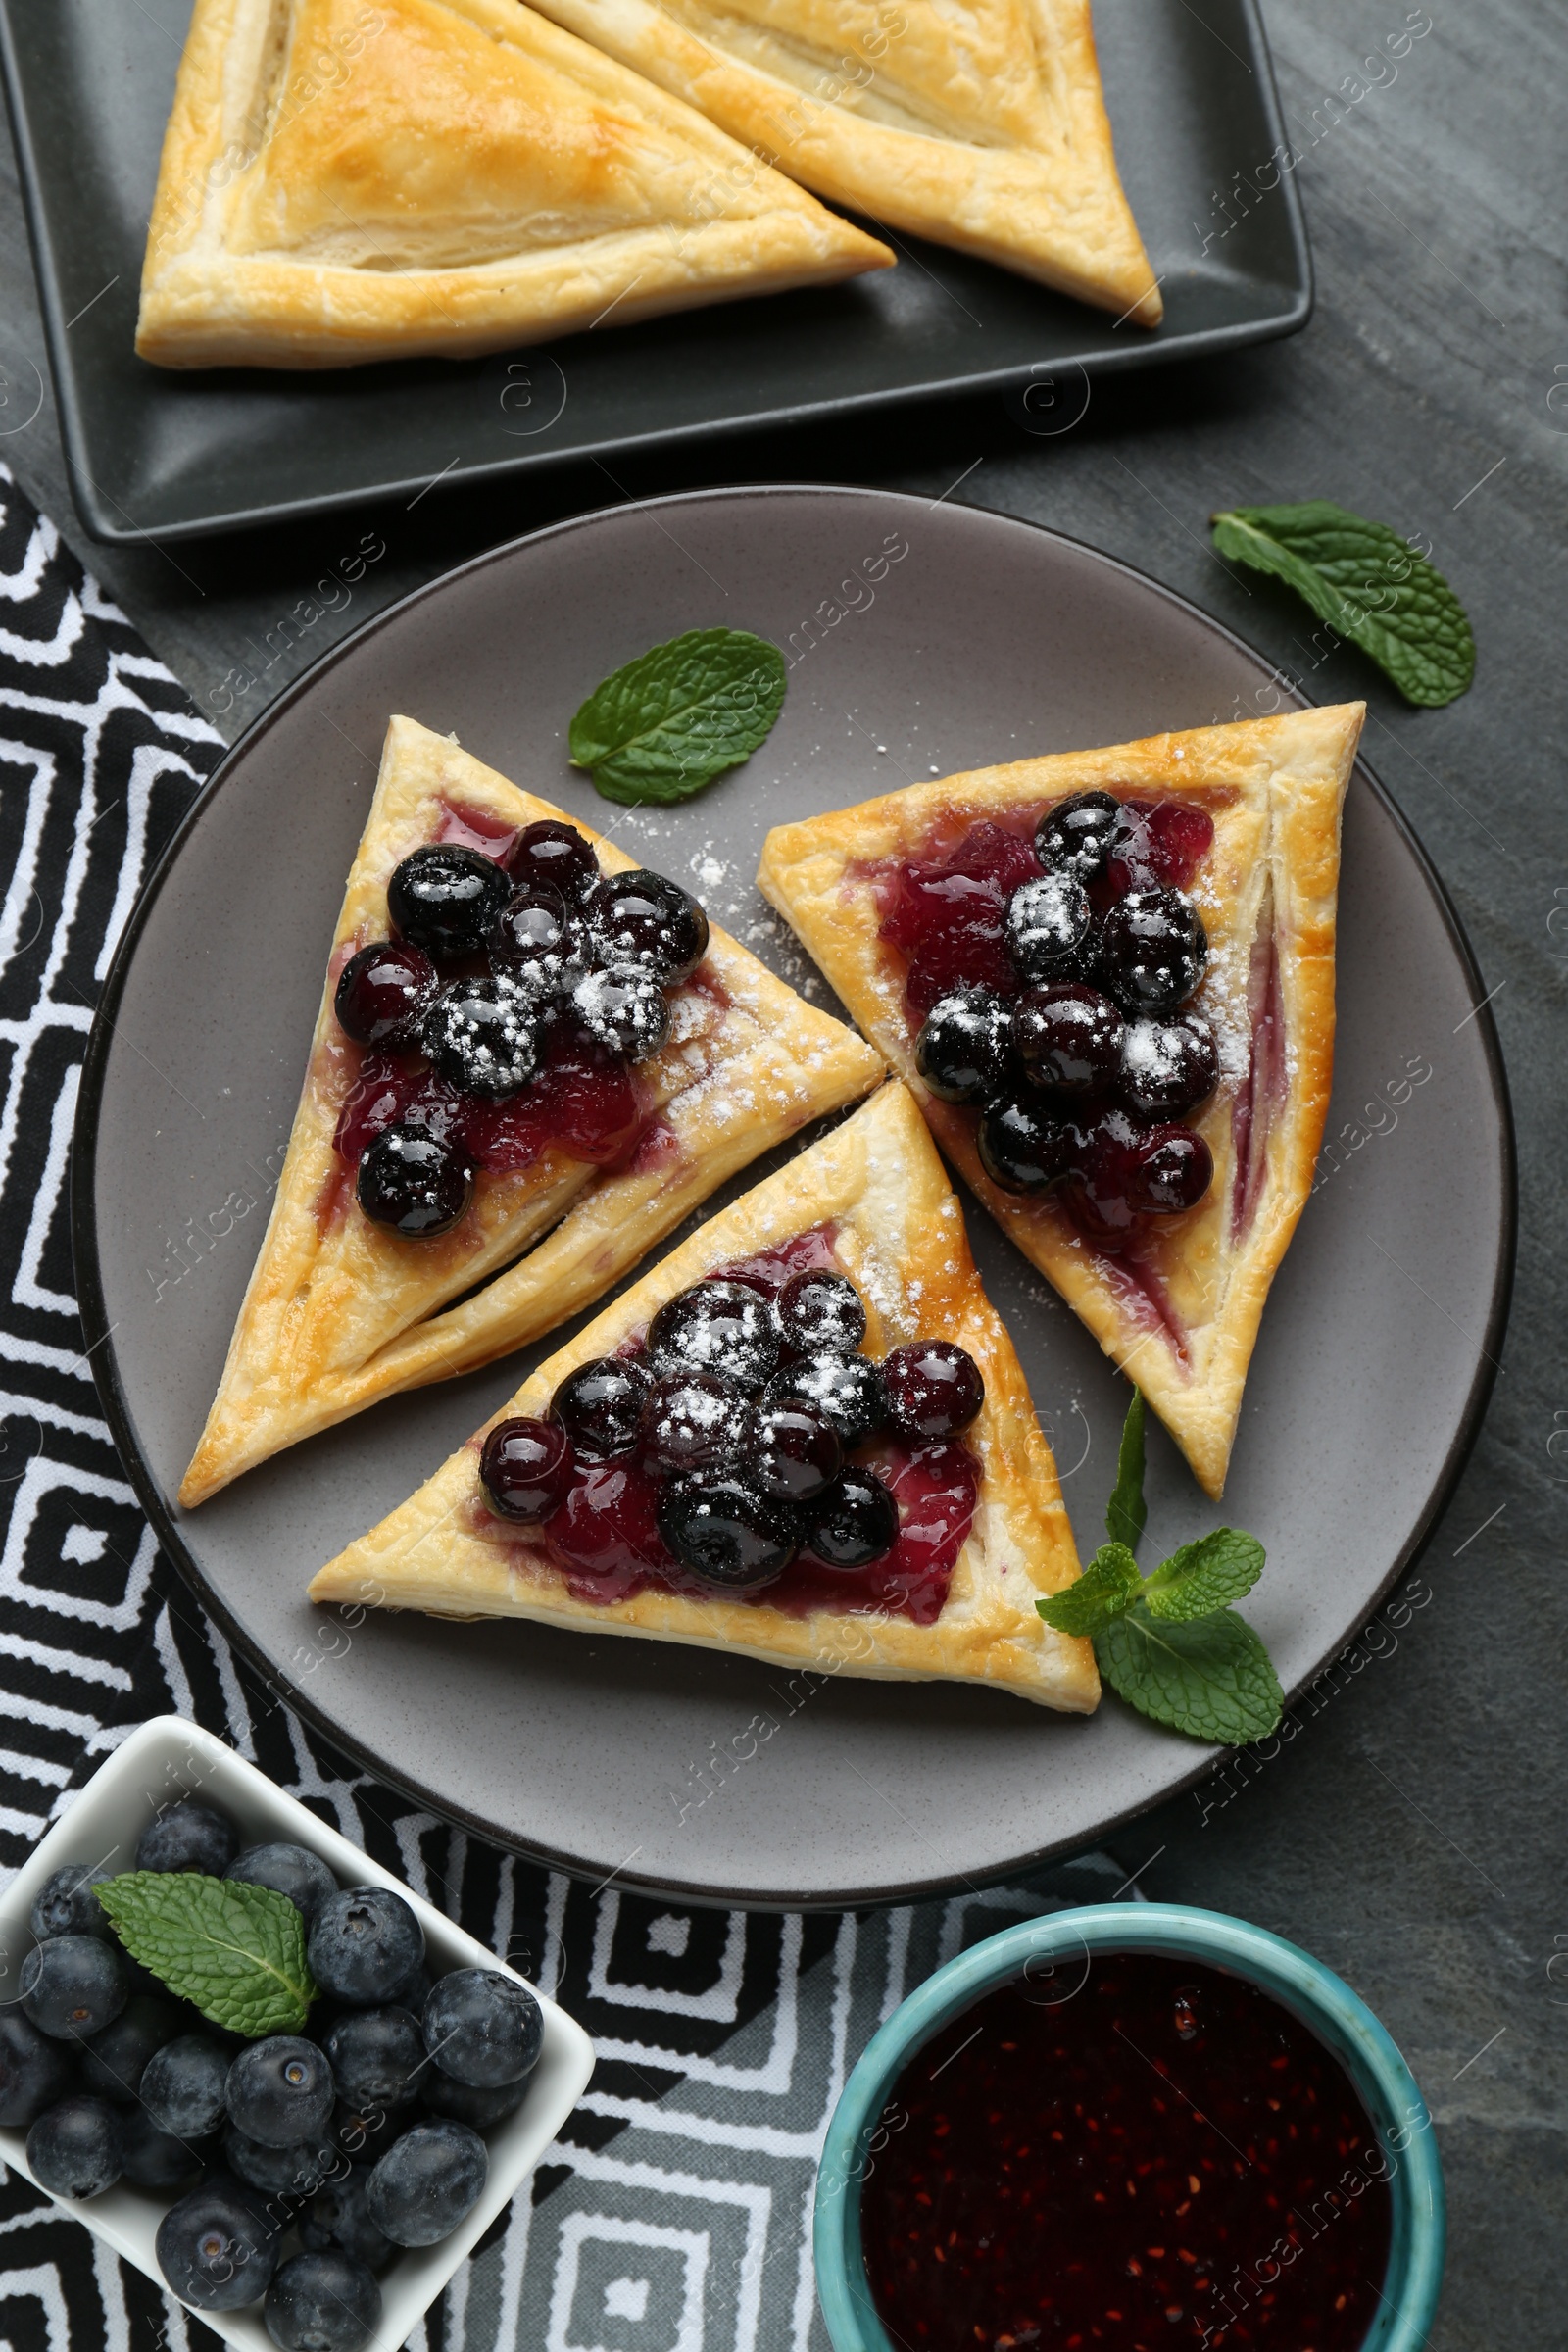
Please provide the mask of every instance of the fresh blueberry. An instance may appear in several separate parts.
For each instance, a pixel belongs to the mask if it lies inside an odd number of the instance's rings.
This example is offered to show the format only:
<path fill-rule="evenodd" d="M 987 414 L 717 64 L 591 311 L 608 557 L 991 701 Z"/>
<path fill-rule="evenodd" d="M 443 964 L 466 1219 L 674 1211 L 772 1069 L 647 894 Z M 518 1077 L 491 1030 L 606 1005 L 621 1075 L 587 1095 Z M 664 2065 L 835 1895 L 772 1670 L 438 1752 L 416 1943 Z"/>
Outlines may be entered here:
<path fill-rule="evenodd" d="M 236 2181 L 213 2174 L 169 2210 L 157 2230 L 156 2249 L 162 2275 L 176 2298 L 199 2310 L 234 2310 L 263 2296 L 276 2266 L 278 2238 L 275 2229 Z"/>
<path fill-rule="evenodd" d="M 369 2217 L 368 2201 L 368 2175 L 364 2171 L 350 2170 L 322 2184 L 298 2224 L 301 2239 L 308 2251 L 322 2251 L 334 2244 L 375 2272 L 382 2270 L 393 2257 L 395 2248 Z"/>
<path fill-rule="evenodd" d="M 358 2108 L 396 2107 L 415 2097 L 427 2053 L 417 2019 L 402 2007 L 385 2007 L 348 2013 L 339 2017 L 325 2034 L 324 2047 L 340 2096 L 345 2103 Z"/>
<path fill-rule="evenodd" d="M 319 1988 L 348 2007 L 378 2007 L 394 1999 L 423 1959 L 423 1935 L 411 1905 L 390 1888 L 363 1886 L 337 1893 L 322 1904 L 311 1929 L 308 1947 L 310 1968 Z"/>
<path fill-rule="evenodd" d="M 215 2040 L 202 2034 L 186 2034 L 165 2043 L 147 2063 L 140 2080 L 140 2101 L 155 2124 L 164 2131 L 190 2140 L 202 2139 L 221 2126 L 226 2114 L 225 2087 L 231 2061 L 227 2052 Z"/>
<path fill-rule="evenodd" d="M 32 1933 L 39 1941 L 67 1935 L 91 1935 L 108 1941 L 113 1938 L 113 1929 L 96 1893 L 96 1886 L 105 1882 L 88 1867 L 72 1863 L 53 1873 L 32 1902 L 28 1922 Z"/>
<path fill-rule="evenodd" d="M 900 1525 L 896 1500 L 887 1487 L 871 1472 L 851 1464 L 813 1510 L 806 1547 L 823 1563 L 835 1569 L 857 1570 L 887 1554 L 898 1540 Z"/>
<path fill-rule="evenodd" d="M 493 1102 L 517 1094 L 533 1078 L 538 1064 L 536 1014 L 528 997 L 494 977 L 482 976 L 449 982 L 432 1000 L 421 1026 L 421 1044 L 437 1073 L 458 1091 Z"/>
<path fill-rule="evenodd" d="M 481 2132 L 514 2113 L 526 2097 L 528 2083 L 526 2077 L 490 2090 L 456 2082 L 432 2069 L 423 2083 L 423 2105 L 429 2114 L 461 2122 Z"/>
<path fill-rule="evenodd" d="M 293 2145 L 322 2132 L 336 2099 L 333 2073 L 325 2052 L 314 2042 L 298 2035 L 272 2034 L 244 2048 L 231 2064 L 225 2089 L 225 2102 L 230 2119 L 241 2132 L 272 2148 Z"/>
<path fill-rule="evenodd" d="M 1085 887 L 1102 872 L 1109 858 L 1120 805 L 1112 794 L 1102 790 L 1089 790 L 1054 804 L 1041 818 L 1035 834 L 1035 849 L 1042 864 L 1050 870 L 1068 873 Z"/>
<path fill-rule="evenodd" d="M 1022 1194 L 1042 1192 L 1061 1182 L 1074 1172 L 1071 1130 L 1052 1114 L 1046 1103 L 1026 1088 L 1019 1093 L 1003 1095 L 989 1102 L 982 1113 L 975 1140 L 984 1172 L 1004 1191 Z"/>
<path fill-rule="evenodd" d="M 342 968 L 333 1000 L 338 1024 L 352 1040 L 389 1052 L 413 1052 L 417 1046 L 422 1018 L 436 985 L 435 969 L 429 958 L 419 948 L 400 942 L 378 942 L 359 950 Z"/>
<path fill-rule="evenodd" d="M 334 2247 L 296 2254 L 279 2267 L 267 2292 L 263 2314 L 268 2333 L 282 2352 L 361 2352 L 380 2324 L 382 2297 L 371 2268 L 349 2252 Z"/>
<path fill-rule="evenodd" d="M 598 1045 L 633 1063 L 650 1058 L 666 1043 L 672 1021 L 669 1004 L 659 978 L 636 963 L 617 962 L 583 975 L 570 994 L 574 1016 Z"/>
<path fill-rule="evenodd" d="M 564 1499 L 570 1485 L 575 1460 L 571 1441 L 561 1422 L 513 1416 L 497 1424 L 487 1435 L 480 1456 L 480 1480 L 491 1507 L 503 1518 L 530 1525 L 546 1519 Z"/>
<path fill-rule="evenodd" d="M 0 2009 L 0 2126 L 13 2130 L 26 2129 L 38 2115 L 64 2094 L 75 2074 L 71 2054 L 59 2040 L 44 2034 L 17 2008 Z"/>
<path fill-rule="evenodd" d="M 663 1541 L 678 1561 L 706 1582 L 726 1591 L 753 1591 L 773 1581 L 794 1556 L 799 1537 L 794 1514 L 743 1476 L 696 1472 L 672 1481 L 660 1494 L 657 1522 Z"/>
<path fill-rule="evenodd" d="M 412 1239 L 435 1238 L 456 1224 L 467 1206 L 472 1183 L 470 1167 L 462 1152 L 410 1123 L 390 1125 L 370 1142 L 360 1160 L 356 1186 L 358 1203 L 368 1218 Z"/>
<path fill-rule="evenodd" d="M 433 2244 L 446 2237 L 467 2217 L 482 2194 L 489 2170 L 485 2143 L 472 2129 L 448 2119 L 415 2127 L 376 2164 L 370 2175 L 367 2202 L 371 2221 L 396 2244 L 412 2247 Z"/>
<path fill-rule="evenodd" d="M 514 886 L 542 882 L 557 890 L 568 907 L 582 905 L 599 881 L 600 871 L 593 848 L 581 833 L 564 820 L 545 819 L 523 827 L 507 862 Z"/>
<path fill-rule="evenodd" d="M 691 1287 L 661 1306 L 649 1326 L 647 1345 L 650 1367 L 656 1376 L 692 1371 L 710 1374 L 740 1395 L 752 1395 L 761 1388 L 777 1364 L 780 1350 L 779 1330 L 771 1302 L 743 1283 L 710 1278 Z"/>
<path fill-rule="evenodd" d="M 691 976 L 707 952 L 710 931 L 705 911 L 695 898 L 662 875 L 641 868 L 601 878 L 590 894 L 586 911 L 596 934 L 604 941 L 611 960 L 641 965 L 663 983 L 672 984 Z"/>
<path fill-rule="evenodd" d="M 1119 1091 L 1128 1107 L 1148 1120 L 1166 1120 L 1198 1106 L 1213 1093 L 1219 1077 L 1218 1048 L 1211 1026 L 1200 1015 L 1188 1011 L 1167 1022 L 1151 1019 L 1133 1020 L 1124 1029 L 1119 1065 Z"/>
<path fill-rule="evenodd" d="M 667 1476 L 730 1466 L 756 1446 L 755 1416 L 749 1403 L 710 1374 L 677 1372 L 656 1381 L 642 1415 L 639 1443 L 645 1462 L 658 1473 Z"/>
<path fill-rule="evenodd" d="M 266 2196 L 310 2196 L 344 2160 L 332 2137 L 321 2135 L 280 2147 L 260 2141 L 231 2124 L 223 2136 L 225 2162 L 240 2180 Z"/>
<path fill-rule="evenodd" d="M 763 1397 L 764 1410 L 781 1404 L 804 1407 L 827 1422 L 846 1449 L 864 1442 L 881 1427 L 885 1416 L 885 1395 L 879 1369 L 865 1357 L 823 1354 L 794 1360 L 783 1367 L 769 1383 Z"/>
<path fill-rule="evenodd" d="M 496 1971 L 468 1969 L 451 1972 L 436 1983 L 424 2006 L 421 2024 L 425 2048 L 443 2074 L 470 2086 L 492 2089 L 516 2082 L 533 2071 L 542 2047 L 543 2022 L 539 2004 L 527 1986 Z"/>
<path fill-rule="evenodd" d="M 113 2022 L 84 2041 L 80 2071 L 86 2087 L 100 2097 L 127 2102 L 138 2097 L 146 2064 L 187 2025 L 189 2013 L 167 1999 L 140 1993 L 131 1995 L 122 2011 Z"/>
<path fill-rule="evenodd" d="M 1016 969 L 1028 980 L 1049 980 L 1064 973 L 1091 933 L 1092 906 L 1082 886 L 1068 873 L 1049 872 L 1018 887 L 1008 900 L 1003 923 L 1007 951 Z"/>
<path fill-rule="evenodd" d="M 322 1901 L 337 1890 L 337 1883 L 330 1869 L 318 1856 L 300 1845 L 283 1840 L 245 1848 L 224 1874 L 228 1881 L 256 1885 L 283 1894 L 301 1913 L 308 1925 Z"/>
<path fill-rule="evenodd" d="M 1108 998 L 1080 983 L 1062 983 L 1027 990 L 1013 1006 L 1013 1041 L 1019 1056 L 1035 1083 L 1060 1093 L 1085 1094 L 1103 1088 L 1118 1074 L 1125 1028 L 1120 1011 Z"/>
<path fill-rule="evenodd" d="M 27 2163 L 40 2184 L 56 2195 L 88 2200 L 106 2192 L 122 2174 L 124 2154 L 124 2118 L 109 2102 L 84 2094 L 74 2094 L 47 2109 L 31 2124 L 26 2140 Z"/>
<path fill-rule="evenodd" d="M 189 2181 L 203 2167 L 204 2153 L 201 2147 L 186 2136 L 172 2134 L 159 2127 L 140 2103 L 124 2114 L 123 2177 L 135 2185 L 152 2190 L 172 2190 Z"/>
<path fill-rule="evenodd" d="M 1164 1014 L 1176 1010 L 1198 988 L 1206 965 L 1209 945 L 1201 919 L 1187 894 L 1171 887 L 1131 891 L 1111 907 L 1104 920 L 1101 953 L 1106 986 L 1129 1014 Z"/>
<path fill-rule="evenodd" d="M 183 1872 L 222 1877 L 237 1850 L 238 1838 L 232 1822 L 212 1808 L 188 1798 L 168 1808 L 143 1831 L 136 1846 L 136 1869 L 166 1874 Z"/>
<path fill-rule="evenodd" d="M 414 2105 L 397 2108 L 369 2105 L 362 2107 L 341 2103 L 334 2112 L 329 2133 L 335 2150 L 352 2165 L 367 2167 L 374 2164 L 419 2118 L 419 2109 Z M 426 2092 L 435 2071 L 427 2067 L 419 2082 L 421 2092 Z"/>
<path fill-rule="evenodd" d="M 825 1270 L 808 1270 L 790 1277 L 778 1295 L 775 1308 L 784 1347 L 799 1354 L 851 1354 L 858 1348 L 866 1335 L 865 1306 L 854 1283 L 841 1274 Z"/>
<path fill-rule="evenodd" d="M 986 988 L 963 989 L 939 998 L 925 1018 L 916 1043 L 916 1070 L 928 1091 L 947 1102 L 970 1102 L 996 1090 L 1005 1077 L 1012 1039 L 1012 1011 L 1005 1000 Z"/>
<path fill-rule="evenodd" d="M 822 1415 L 798 1404 L 776 1403 L 765 1408 L 759 1418 L 757 1446 L 749 1463 L 750 1474 L 767 1496 L 782 1502 L 801 1505 L 817 1500 L 842 1468 L 843 1447 L 836 1432 Z"/>
<path fill-rule="evenodd" d="M 635 1358 L 593 1358 L 580 1365 L 558 1386 L 551 1399 L 550 1414 L 565 1431 L 578 1454 L 589 1460 L 610 1460 L 631 1452 L 637 1445 L 640 1423 L 654 1384 L 646 1366 Z"/>
<path fill-rule="evenodd" d="M 894 1434 L 912 1445 L 951 1438 L 973 1422 L 985 1402 L 984 1380 L 972 1356 L 960 1345 L 941 1340 L 924 1340 L 893 1349 L 882 1364 L 890 1426 Z"/>
<path fill-rule="evenodd" d="M 507 877 L 492 859 L 462 844 L 442 843 L 417 848 L 396 867 L 388 885 L 387 904 L 396 931 L 438 961 L 450 961 L 479 953 L 488 931 L 512 895 Z"/>
<path fill-rule="evenodd" d="M 40 2032 L 62 2038 L 83 2039 L 100 2032 L 122 2012 L 129 1994 L 125 1968 L 118 1949 L 94 1936 L 69 1934 L 35 1945 L 23 1961 L 18 1984 L 24 2013 Z"/>

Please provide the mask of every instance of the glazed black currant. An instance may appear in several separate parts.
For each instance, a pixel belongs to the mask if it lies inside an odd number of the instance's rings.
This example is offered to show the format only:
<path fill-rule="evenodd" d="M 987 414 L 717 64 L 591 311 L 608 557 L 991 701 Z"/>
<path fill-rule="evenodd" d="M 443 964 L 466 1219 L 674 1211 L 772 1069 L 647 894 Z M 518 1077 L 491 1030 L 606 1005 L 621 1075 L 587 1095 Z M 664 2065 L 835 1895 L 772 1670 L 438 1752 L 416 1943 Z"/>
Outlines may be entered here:
<path fill-rule="evenodd" d="M 678 1372 L 657 1380 L 643 1411 L 639 1442 L 643 1460 L 657 1473 L 667 1476 L 730 1466 L 756 1447 L 756 1417 L 750 1403 L 711 1374 Z"/>
<path fill-rule="evenodd" d="M 770 1302 L 743 1283 L 709 1279 L 676 1296 L 658 1311 L 648 1329 L 648 1353 L 651 1369 L 659 1376 L 690 1370 L 709 1374 L 738 1393 L 751 1394 L 763 1385 L 779 1359 L 780 1344 L 778 1325 Z"/>
<path fill-rule="evenodd" d="M 916 1068 L 927 1089 L 941 1100 L 956 1102 L 974 1102 L 995 1091 L 1004 1081 L 1012 1039 L 1012 1009 L 1004 1000 L 987 988 L 964 989 L 939 999 L 924 1021 L 916 1044 Z"/>
<path fill-rule="evenodd" d="M 595 852 L 584 836 L 563 820 L 546 819 L 522 828 L 507 863 L 513 884 L 547 883 L 557 891 L 568 908 L 582 905 L 599 882 L 600 873 Z"/>
<path fill-rule="evenodd" d="M 811 1553 L 829 1567 L 850 1571 L 858 1569 L 886 1555 L 899 1538 L 899 1513 L 893 1494 L 873 1472 L 852 1465 L 833 1484 L 812 1515 L 807 1544 Z"/>
<path fill-rule="evenodd" d="M 638 964 L 667 985 L 691 976 L 707 952 L 710 930 L 705 911 L 693 897 L 667 878 L 642 868 L 603 877 L 594 885 L 586 907 L 595 935 L 604 942 L 611 959 Z"/>
<path fill-rule="evenodd" d="M 589 1460 L 609 1460 L 630 1453 L 637 1445 L 641 1420 L 653 1387 L 652 1375 L 639 1359 L 597 1358 L 580 1365 L 559 1385 L 551 1399 L 550 1414 L 564 1430 L 577 1453 Z"/>
<path fill-rule="evenodd" d="M 749 1464 L 751 1474 L 765 1494 L 779 1502 L 802 1505 L 816 1502 L 842 1468 L 843 1446 L 837 1433 L 820 1413 L 791 1403 L 776 1403 L 764 1409 L 759 1418 L 756 1447 Z"/>
<path fill-rule="evenodd" d="M 1012 1007 L 1012 1037 L 1018 1054 L 1035 1083 L 1063 1094 L 1086 1095 L 1105 1088 L 1116 1075 L 1121 1063 L 1125 1025 L 1117 1006 L 1099 992 L 1079 983 L 1063 983 L 1026 990 Z"/>
<path fill-rule="evenodd" d="M 797 1550 L 798 1535 L 794 1514 L 747 1479 L 733 1475 L 699 1473 L 673 1480 L 661 1493 L 658 1509 L 659 1530 L 674 1558 L 711 1585 L 734 1591 L 752 1590 L 773 1581 L 789 1563 Z"/>
<path fill-rule="evenodd" d="M 412 1239 L 429 1239 L 444 1233 L 457 1223 L 469 1202 L 472 1179 L 467 1159 L 453 1147 L 410 1123 L 388 1127 L 369 1144 L 361 1158 L 356 1183 L 356 1199 L 367 1217 Z"/>
<path fill-rule="evenodd" d="M 1130 1014 L 1158 1014 L 1172 1011 L 1191 996 L 1203 976 L 1208 951 L 1206 933 L 1196 907 L 1183 892 L 1168 887 L 1131 891 L 1113 905 L 1104 920 L 1102 941 L 1102 969 L 1107 989 Z"/>
<path fill-rule="evenodd" d="M 396 1052 L 416 1050 L 423 1014 L 436 988 L 435 965 L 419 948 L 406 942 L 378 942 L 359 950 L 343 967 L 333 1002 L 338 1023 L 351 1040 Z"/>
<path fill-rule="evenodd" d="M 579 978 L 571 993 L 572 1013 L 597 1044 L 630 1061 L 639 1062 L 658 1053 L 667 1040 L 671 1024 L 670 1007 L 659 977 L 636 963 L 618 961 Z"/>
<path fill-rule="evenodd" d="M 977 1364 L 962 1347 L 943 1340 L 924 1340 L 893 1349 L 882 1363 L 888 1423 L 895 1435 L 914 1444 L 955 1437 L 976 1418 L 984 1401 L 985 1386 Z"/>
<path fill-rule="evenodd" d="M 1026 980 L 1049 980 L 1066 973 L 1091 933 L 1092 911 L 1086 891 L 1070 874 L 1051 872 L 1022 884 L 1008 899 L 1003 923 L 1006 948 L 1015 968 Z"/>
<path fill-rule="evenodd" d="M 885 1416 L 885 1396 L 879 1368 L 864 1357 L 822 1354 L 791 1361 L 774 1376 L 764 1393 L 764 1408 L 786 1405 L 803 1406 L 828 1423 L 846 1448 L 861 1444 L 881 1429 Z"/>
<path fill-rule="evenodd" d="M 1192 1130 L 1174 1124 L 1159 1128 L 1141 1143 L 1130 1192 L 1134 1206 L 1153 1214 L 1178 1214 L 1199 1204 L 1209 1189 L 1213 1171 L 1211 1152 L 1205 1141 Z"/>
<path fill-rule="evenodd" d="M 494 860 L 462 844 L 435 843 L 414 850 L 394 870 L 387 889 L 388 909 L 398 934 L 438 961 L 450 961 L 480 953 L 487 934 L 512 895 L 508 880 Z"/>
<path fill-rule="evenodd" d="M 528 1524 L 540 1522 L 561 1504 L 570 1484 L 574 1448 L 561 1421 L 514 1416 L 497 1424 L 487 1436 L 481 1452 L 480 1479 L 491 1506 L 503 1518 Z"/>
<path fill-rule="evenodd" d="M 1109 858 L 1120 807 L 1112 793 L 1093 789 L 1054 804 L 1041 819 L 1035 834 L 1035 848 L 1041 863 L 1050 870 L 1067 873 L 1086 887 L 1102 873 Z"/>
<path fill-rule="evenodd" d="M 536 1029 L 529 1000 L 508 985 L 489 976 L 450 983 L 437 994 L 426 1011 L 421 1030 L 421 1045 L 438 1074 L 461 1092 L 495 1101 L 516 1094 L 534 1076 L 538 1059 Z"/>
<path fill-rule="evenodd" d="M 1051 1112 L 1044 1102 L 1028 1092 L 1004 1096 L 988 1103 L 981 1117 L 975 1141 L 985 1173 L 1004 1190 L 1015 1193 L 1037 1193 L 1060 1183 L 1074 1171 L 1071 1131 Z"/>
<path fill-rule="evenodd" d="M 492 967 L 499 965 L 512 972 L 539 969 L 553 982 L 579 950 L 581 942 L 578 923 L 569 916 L 560 891 L 548 883 L 529 881 L 517 885 L 487 935 L 486 946 Z"/>
<path fill-rule="evenodd" d="M 1199 1105 L 1211 1095 L 1219 1080 L 1218 1045 L 1207 1021 L 1189 1011 L 1168 1022 L 1147 1019 L 1130 1021 L 1123 1032 L 1118 1070 L 1118 1092 L 1130 1109 L 1152 1120 L 1167 1120 Z"/>
<path fill-rule="evenodd" d="M 866 1309 L 855 1285 L 847 1277 L 827 1271 L 807 1270 L 790 1277 L 776 1297 L 775 1307 L 784 1348 L 799 1354 L 834 1353 L 851 1354 L 861 1346 L 866 1330 Z"/>

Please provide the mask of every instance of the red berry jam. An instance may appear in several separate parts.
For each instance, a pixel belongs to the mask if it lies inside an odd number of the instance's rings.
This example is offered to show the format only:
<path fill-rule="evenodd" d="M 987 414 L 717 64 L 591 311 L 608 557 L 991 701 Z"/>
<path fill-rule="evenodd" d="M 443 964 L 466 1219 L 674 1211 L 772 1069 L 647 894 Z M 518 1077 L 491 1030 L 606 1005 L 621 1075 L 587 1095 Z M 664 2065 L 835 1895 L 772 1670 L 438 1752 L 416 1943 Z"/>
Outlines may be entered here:
<path fill-rule="evenodd" d="M 1343 2068 L 1306 2028 L 1257 1987 L 1192 1960 L 1140 1953 L 1088 1955 L 992 1992 L 943 2029 L 905 2068 L 894 2087 L 859 2195 L 865 2266 L 875 2304 L 895 2344 L 919 2352 L 1358 2352 L 1377 2315 L 1392 2240 L 1391 2157 Z"/>
<path fill-rule="evenodd" d="M 503 866 L 507 864 L 518 837 L 518 828 L 506 825 L 488 811 L 459 802 L 443 801 L 443 818 L 433 839 L 474 849 Z"/>

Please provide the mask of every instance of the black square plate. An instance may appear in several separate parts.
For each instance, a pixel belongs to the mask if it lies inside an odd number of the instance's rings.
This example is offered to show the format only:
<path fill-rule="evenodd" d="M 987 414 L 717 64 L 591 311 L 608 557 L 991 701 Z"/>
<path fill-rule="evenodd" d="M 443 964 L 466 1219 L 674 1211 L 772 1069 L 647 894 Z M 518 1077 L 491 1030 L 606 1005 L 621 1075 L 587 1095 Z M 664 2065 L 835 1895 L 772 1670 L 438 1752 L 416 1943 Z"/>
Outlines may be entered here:
<path fill-rule="evenodd" d="M 1122 176 L 1166 296 L 1164 324 L 1150 334 L 978 261 L 902 239 L 900 267 L 867 281 L 743 302 L 564 341 L 553 349 L 472 362 L 422 361 L 305 374 L 242 370 L 163 372 L 134 357 L 133 334 L 143 244 L 190 0 L 0 0 L 0 34 L 66 450 L 83 521 L 99 540 L 180 539 L 484 476 L 515 476 L 586 458 L 979 389 L 1005 392 L 1034 430 L 1065 429 L 1088 400 L 1087 372 L 1221 350 L 1287 334 L 1305 323 L 1312 297 L 1307 244 L 1289 158 L 1256 0 L 1113 0 L 1097 11 L 1097 35 Z"/>

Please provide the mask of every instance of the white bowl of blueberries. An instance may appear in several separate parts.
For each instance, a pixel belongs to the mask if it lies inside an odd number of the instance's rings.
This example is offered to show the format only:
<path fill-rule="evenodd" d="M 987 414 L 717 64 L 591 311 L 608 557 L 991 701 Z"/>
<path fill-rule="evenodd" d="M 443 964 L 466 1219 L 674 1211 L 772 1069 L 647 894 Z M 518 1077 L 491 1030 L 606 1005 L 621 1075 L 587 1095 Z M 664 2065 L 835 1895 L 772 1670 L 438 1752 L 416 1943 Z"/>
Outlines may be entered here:
<path fill-rule="evenodd" d="M 0 1898 L 0 2155 L 245 2352 L 352 2352 L 398 2347 L 532 2169 L 586 2086 L 594 2056 L 583 2030 L 517 1975 L 216 1739 L 177 1717 L 142 1724 L 104 1764 Z"/>

